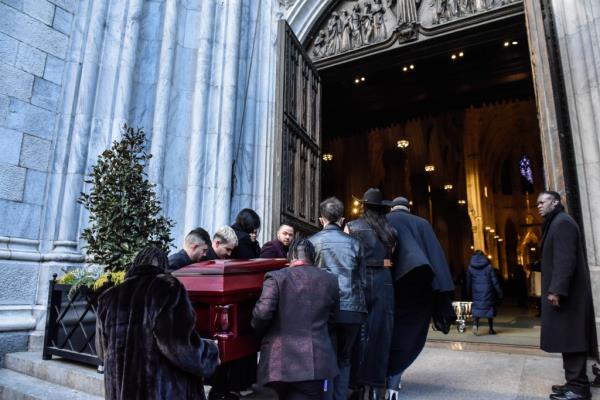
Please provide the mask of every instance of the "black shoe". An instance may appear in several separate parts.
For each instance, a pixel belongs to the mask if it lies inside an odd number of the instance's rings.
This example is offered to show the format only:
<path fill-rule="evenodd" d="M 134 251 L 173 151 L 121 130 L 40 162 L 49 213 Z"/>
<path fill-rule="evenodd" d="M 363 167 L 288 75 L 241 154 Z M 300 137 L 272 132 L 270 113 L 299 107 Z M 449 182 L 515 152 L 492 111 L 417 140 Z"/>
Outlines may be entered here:
<path fill-rule="evenodd" d="M 553 393 L 560 394 L 564 393 L 569 390 L 568 389 L 567 386 L 563 384 L 564 385 L 553 385 L 552 388 L 551 387 Z"/>
<path fill-rule="evenodd" d="M 489 335 L 496 335 L 496 331 L 493 329 L 489 329 L 489 332 L 488 330 Z"/>
<path fill-rule="evenodd" d="M 555 400 L 586 400 L 591 399 L 591 394 L 585 394 L 587 395 L 579 394 L 575 393 L 569 390 L 568 390 L 564 392 L 559 394 L 560 393 L 554 393 L 550 395 L 550 399 Z"/>

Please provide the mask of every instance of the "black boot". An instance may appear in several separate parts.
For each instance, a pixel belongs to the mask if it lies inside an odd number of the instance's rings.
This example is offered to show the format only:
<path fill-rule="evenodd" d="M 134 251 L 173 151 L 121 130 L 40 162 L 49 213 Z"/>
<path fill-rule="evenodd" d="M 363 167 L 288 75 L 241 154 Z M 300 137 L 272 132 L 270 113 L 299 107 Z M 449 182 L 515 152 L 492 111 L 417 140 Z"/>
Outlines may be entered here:
<path fill-rule="evenodd" d="M 490 335 L 495 335 L 496 333 L 496 332 L 493 328 L 493 318 L 488 318 L 489 332 Z"/>

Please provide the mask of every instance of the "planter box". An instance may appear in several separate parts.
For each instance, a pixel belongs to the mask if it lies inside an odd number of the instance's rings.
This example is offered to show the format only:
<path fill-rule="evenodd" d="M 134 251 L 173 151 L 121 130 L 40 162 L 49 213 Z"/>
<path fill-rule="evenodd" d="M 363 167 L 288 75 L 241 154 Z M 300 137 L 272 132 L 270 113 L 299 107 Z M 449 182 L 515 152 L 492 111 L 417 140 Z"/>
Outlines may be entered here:
<path fill-rule="evenodd" d="M 94 292 L 86 287 L 81 287 L 70 299 L 68 294 L 71 289 L 71 285 L 57 284 L 55 274 L 54 279 L 50 281 L 43 352 L 43 359 L 50 359 L 53 355 L 90 365 L 99 366 L 101 362 L 97 355 L 95 345 L 96 323 L 96 300 L 101 292 Z"/>

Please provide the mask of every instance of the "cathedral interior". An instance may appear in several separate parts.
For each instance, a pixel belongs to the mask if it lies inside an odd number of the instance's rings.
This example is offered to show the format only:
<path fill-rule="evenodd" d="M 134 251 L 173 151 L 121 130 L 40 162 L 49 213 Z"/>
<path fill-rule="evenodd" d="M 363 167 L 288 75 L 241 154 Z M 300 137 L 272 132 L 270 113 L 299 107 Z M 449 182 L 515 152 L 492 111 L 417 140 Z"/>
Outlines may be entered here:
<path fill-rule="evenodd" d="M 358 200 L 368 187 L 379 187 L 388 200 L 401 195 L 412 201 L 412 212 L 431 222 L 444 248 L 453 274 L 459 282 L 474 249 L 482 249 L 502 276 L 507 297 L 517 299 L 525 274 L 530 295 L 536 280 L 529 278 L 537 260 L 541 221 L 535 206 L 536 193 L 544 188 L 543 162 L 524 17 L 518 16 L 482 26 L 477 26 L 438 38 L 319 70 L 322 80 L 322 198 L 334 195 L 345 201 L 348 219 L 360 213 Z M 463 296 L 457 283 L 457 298 Z"/>

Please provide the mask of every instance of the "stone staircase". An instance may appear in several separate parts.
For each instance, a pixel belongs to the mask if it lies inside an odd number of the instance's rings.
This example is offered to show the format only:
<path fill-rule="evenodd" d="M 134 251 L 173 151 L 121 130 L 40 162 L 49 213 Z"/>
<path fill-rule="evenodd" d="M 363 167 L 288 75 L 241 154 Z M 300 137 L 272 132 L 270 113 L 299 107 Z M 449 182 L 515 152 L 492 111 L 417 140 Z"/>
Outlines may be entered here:
<path fill-rule="evenodd" d="M 93 399 L 98 400 L 104 398 L 103 375 L 96 372 L 96 368 L 67 361 L 57 357 L 50 360 L 42 360 L 41 352 L 22 352 L 18 353 L 5 354 L 4 368 L 0 369 L 0 400 L 82 400 Z"/>

